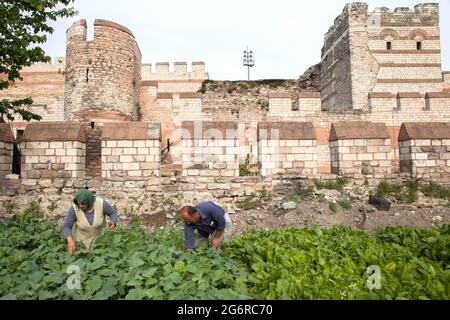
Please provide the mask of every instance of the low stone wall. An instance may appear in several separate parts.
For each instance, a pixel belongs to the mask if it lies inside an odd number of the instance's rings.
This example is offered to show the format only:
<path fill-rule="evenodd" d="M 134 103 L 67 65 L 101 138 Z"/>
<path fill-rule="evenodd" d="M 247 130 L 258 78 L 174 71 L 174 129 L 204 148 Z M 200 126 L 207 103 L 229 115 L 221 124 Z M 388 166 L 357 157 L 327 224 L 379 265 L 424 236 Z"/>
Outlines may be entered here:
<path fill-rule="evenodd" d="M 34 186 L 40 183 L 48 186 L 52 185 L 54 179 L 72 180 L 84 178 L 85 174 L 86 140 L 86 135 L 83 126 L 78 123 L 53 123 L 39 122 L 29 124 L 26 129 L 20 146 L 22 154 L 21 174 L 22 172 L 23 183 L 29 186 Z"/>
<path fill-rule="evenodd" d="M 160 147 L 161 131 L 160 124 L 133 122 L 124 122 L 122 123 L 108 123 L 104 125 L 102 133 L 102 155 L 101 160 L 102 178 L 106 181 L 124 182 L 145 181 L 150 177 L 158 177 L 160 174 L 160 166 L 161 152 Z"/>
<path fill-rule="evenodd" d="M 13 173 L 12 172 L 13 154 L 14 138 L 9 124 L 5 123 L 0 123 L 0 178 L 2 178 L 9 174 Z"/>
<path fill-rule="evenodd" d="M 450 179 L 450 123 L 404 123 L 401 127 L 399 136 L 400 158 L 400 165 L 401 171 L 410 173 L 414 176 L 423 177 L 421 176 L 428 175 L 440 180 L 446 180 Z"/>
<path fill-rule="evenodd" d="M 391 172 L 392 167 L 391 162 L 392 158 L 389 135 L 385 124 L 365 122 L 343 122 L 333 124 L 330 133 L 330 146 L 332 173 L 352 176 L 356 175 L 373 176 L 379 178 Z"/>
<path fill-rule="evenodd" d="M 317 166 L 316 155 L 317 151 L 316 136 L 315 130 L 313 124 L 309 122 L 304 123 L 286 122 L 259 122 L 258 127 L 259 159 L 261 176 L 280 175 L 288 175 L 311 176 L 317 174 Z"/>

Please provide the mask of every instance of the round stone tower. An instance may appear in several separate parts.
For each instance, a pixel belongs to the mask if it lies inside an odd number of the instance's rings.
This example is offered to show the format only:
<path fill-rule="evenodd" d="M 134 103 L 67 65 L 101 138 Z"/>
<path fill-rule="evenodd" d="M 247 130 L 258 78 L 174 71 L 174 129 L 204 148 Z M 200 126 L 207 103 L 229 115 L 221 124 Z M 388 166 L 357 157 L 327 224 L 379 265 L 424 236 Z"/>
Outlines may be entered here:
<path fill-rule="evenodd" d="M 104 119 L 138 120 L 139 114 L 139 89 L 141 77 L 141 54 L 137 43 L 131 31 L 123 26 L 109 21 L 96 19 L 94 23 L 94 41 L 87 41 L 87 28 L 86 19 L 75 22 L 67 31 L 65 98 L 65 114 L 66 120 L 77 118 L 90 121 L 92 117 L 98 119 Z"/>

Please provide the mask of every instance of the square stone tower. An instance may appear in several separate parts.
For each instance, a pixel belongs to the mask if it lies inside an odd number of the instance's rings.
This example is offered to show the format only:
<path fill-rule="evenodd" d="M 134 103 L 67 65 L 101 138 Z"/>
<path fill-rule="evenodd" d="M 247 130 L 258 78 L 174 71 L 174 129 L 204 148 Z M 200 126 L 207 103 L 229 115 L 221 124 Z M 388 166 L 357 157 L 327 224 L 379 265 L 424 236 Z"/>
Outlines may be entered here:
<path fill-rule="evenodd" d="M 406 8 L 397 8 L 391 11 L 387 8 L 377 8 L 369 14 L 367 3 L 356 2 L 347 4 L 342 13 L 335 19 L 334 24 L 326 34 L 321 57 L 321 75 L 322 109 L 339 111 L 348 110 L 368 110 L 368 93 L 374 92 L 393 93 L 419 93 L 423 95 L 427 92 L 442 92 L 444 85 L 441 64 L 440 33 L 439 26 L 439 5 L 435 3 L 417 4 L 414 9 Z"/>

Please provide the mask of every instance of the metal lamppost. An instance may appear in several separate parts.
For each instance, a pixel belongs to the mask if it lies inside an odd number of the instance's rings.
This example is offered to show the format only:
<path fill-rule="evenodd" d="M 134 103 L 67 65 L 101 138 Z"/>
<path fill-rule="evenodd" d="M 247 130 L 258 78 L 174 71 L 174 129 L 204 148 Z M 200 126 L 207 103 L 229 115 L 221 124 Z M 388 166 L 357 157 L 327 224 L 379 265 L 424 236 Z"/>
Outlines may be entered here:
<path fill-rule="evenodd" d="M 248 81 L 250 81 L 250 67 L 253 67 L 255 64 L 255 60 L 253 54 L 253 52 L 248 50 L 248 46 L 247 48 L 243 53 L 243 65 L 248 67 Z"/>

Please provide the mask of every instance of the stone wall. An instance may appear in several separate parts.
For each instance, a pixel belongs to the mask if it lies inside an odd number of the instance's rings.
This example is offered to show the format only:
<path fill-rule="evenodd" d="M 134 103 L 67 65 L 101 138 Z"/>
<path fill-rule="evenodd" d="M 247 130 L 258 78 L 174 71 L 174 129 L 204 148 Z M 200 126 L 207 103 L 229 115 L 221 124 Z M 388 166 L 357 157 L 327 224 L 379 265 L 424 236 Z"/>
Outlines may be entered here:
<path fill-rule="evenodd" d="M 0 123 L 0 179 L 7 175 L 12 173 L 13 154 L 14 138 L 11 129 L 10 125 L 6 123 Z"/>
<path fill-rule="evenodd" d="M 258 124 L 258 135 L 260 174 L 261 176 L 284 175 L 313 176 L 317 174 L 316 143 L 316 135 L 314 127 L 312 123 L 278 122 L 262 122 Z"/>
<path fill-rule="evenodd" d="M 67 31 L 66 70 L 65 85 L 65 99 L 66 119 L 70 119 L 73 112 L 82 112 L 88 110 L 114 111 L 129 116 L 133 119 L 138 119 L 139 92 L 141 76 L 141 53 L 133 35 L 127 28 L 112 22 L 104 20 L 94 20 L 94 41 L 86 41 L 87 25 L 85 20 L 80 20 L 72 25 Z"/>
<path fill-rule="evenodd" d="M 269 109 L 267 116 L 272 118 L 281 120 L 304 116 L 313 114 L 321 111 L 321 94 L 318 92 L 301 92 L 296 94 L 280 92 L 276 93 L 269 93 Z"/>
<path fill-rule="evenodd" d="M 392 161 L 389 134 L 386 125 L 381 123 L 359 122 L 334 123 L 331 128 L 330 137 L 331 171 L 335 174 L 346 175 L 350 176 L 361 175 L 378 178 L 382 178 L 386 174 L 391 174 Z"/>
<path fill-rule="evenodd" d="M 450 123 L 415 123 L 406 123 L 402 124 L 399 136 L 400 156 L 400 163 L 401 171 L 410 173 L 414 176 L 421 177 L 425 175 L 441 180 L 445 179 L 450 180 Z"/>
<path fill-rule="evenodd" d="M 62 123 L 39 122 L 29 124 L 26 129 L 20 146 L 22 155 L 21 173 L 23 180 L 23 184 L 32 187 L 38 184 L 42 186 L 51 186 L 57 180 L 72 181 L 84 178 L 85 174 L 86 140 L 86 135 L 83 126 L 78 123 L 72 123 L 64 122 Z"/>
<path fill-rule="evenodd" d="M 102 178 L 106 181 L 122 182 L 124 184 L 132 184 L 138 181 L 146 181 L 152 177 L 158 177 L 160 174 L 160 164 L 161 154 L 160 147 L 161 129 L 159 124 L 138 122 L 123 122 L 121 123 L 108 123 L 103 126 L 102 134 L 101 151 L 102 155 L 101 160 Z"/>
<path fill-rule="evenodd" d="M 330 27 L 324 38 L 324 44 L 321 55 L 320 85 L 322 110 L 344 110 L 352 108 L 351 85 L 351 74 L 350 69 L 351 63 L 350 48 L 349 21 L 349 5 L 347 5 L 341 14 L 335 20 L 333 26 Z"/>
<path fill-rule="evenodd" d="M 444 91 L 446 93 L 450 93 L 450 72 L 443 72 L 444 84 L 443 92 Z"/>
<path fill-rule="evenodd" d="M 186 121 L 182 123 L 181 130 L 182 139 L 181 143 L 182 151 L 182 166 L 183 170 L 182 175 L 185 177 L 235 177 L 239 176 L 239 149 L 238 128 L 237 123 L 229 122 Z"/>

